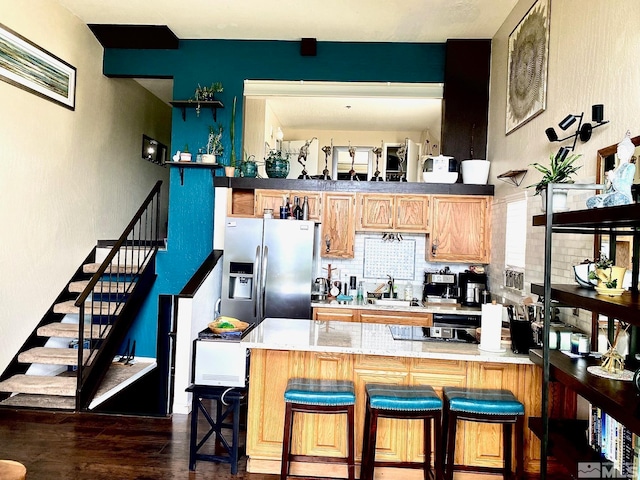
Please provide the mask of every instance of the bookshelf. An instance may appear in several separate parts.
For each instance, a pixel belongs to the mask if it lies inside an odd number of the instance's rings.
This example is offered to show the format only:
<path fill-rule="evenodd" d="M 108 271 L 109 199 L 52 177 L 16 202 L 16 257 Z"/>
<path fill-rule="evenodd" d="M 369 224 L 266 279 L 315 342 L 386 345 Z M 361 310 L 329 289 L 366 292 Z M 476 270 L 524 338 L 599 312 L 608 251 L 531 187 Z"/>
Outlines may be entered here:
<path fill-rule="evenodd" d="M 611 322 L 617 319 L 640 327 L 640 299 L 638 293 L 638 262 L 640 251 L 640 205 L 636 204 L 604 208 L 553 213 L 553 188 L 574 189 L 596 189 L 598 185 L 558 185 L 550 184 L 546 192 L 547 213 L 532 217 L 533 226 L 545 226 L 544 284 L 532 286 L 532 292 L 544 297 L 544 316 L 543 339 L 549 339 L 549 324 L 552 302 L 583 309 L 608 316 Z M 542 350 L 530 350 L 530 359 L 543 368 L 542 403 L 542 417 L 530 419 L 530 428 L 541 440 L 541 479 L 545 480 L 547 472 L 547 455 L 551 455 L 558 459 L 576 479 L 580 462 L 602 462 L 601 452 L 590 446 L 587 436 L 589 425 L 578 420 L 549 418 L 549 382 L 554 381 L 560 382 L 590 402 L 592 406 L 610 416 L 635 435 L 640 435 L 640 397 L 632 383 L 595 377 L 586 371 L 589 364 L 597 364 L 598 360 L 590 358 L 572 358 L 558 351 L 549 349 L 549 344 L 545 341 Z M 620 297 L 607 297 L 575 285 L 551 284 L 552 239 L 554 235 L 564 233 L 598 235 L 609 235 L 614 241 L 617 236 L 626 235 L 633 237 L 632 288 Z M 632 333 L 630 353 L 634 354 L 637 340 Z"/>

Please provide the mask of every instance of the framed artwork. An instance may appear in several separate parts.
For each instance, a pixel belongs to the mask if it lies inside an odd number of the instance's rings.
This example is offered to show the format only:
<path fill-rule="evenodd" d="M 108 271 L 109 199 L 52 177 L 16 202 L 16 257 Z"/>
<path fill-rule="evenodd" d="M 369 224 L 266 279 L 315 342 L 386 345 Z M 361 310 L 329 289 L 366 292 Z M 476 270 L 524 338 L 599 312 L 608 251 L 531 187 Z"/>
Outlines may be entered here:
<path fill-rule="evenodd" d="M 72 66 L 26 39 L 15 32 L 0 24 L 0 79 L 72 110 L 75 108 L 76 69 Z"/>
<path fill-rule="evenodd" d="M 549 0 L 537 0 L 524 17 L 510 34 L 508 44 L 508 66 L 506 116 L 506 135 L 515 130 L 542 112 L 546 107 L 546 95 L 549 39 Z"/>

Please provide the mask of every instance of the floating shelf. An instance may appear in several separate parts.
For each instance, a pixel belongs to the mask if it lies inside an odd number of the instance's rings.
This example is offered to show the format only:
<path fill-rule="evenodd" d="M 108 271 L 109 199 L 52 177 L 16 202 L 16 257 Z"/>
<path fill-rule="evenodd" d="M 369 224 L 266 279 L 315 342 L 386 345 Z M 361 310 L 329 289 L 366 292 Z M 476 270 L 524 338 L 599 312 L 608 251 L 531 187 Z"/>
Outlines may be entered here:
<path fill-rule="evenodd" d="M 519 170 L 510 170 L 501 174 L 496 177 L 508 183 L 513 183 L 516 187 L 520 185 L 526 174 L 528 170 L 526 169 Z"/>
<path fill-rule="evenodd" d="M 191 109 L 206 108 L 211 110 L 213 116 L 214 122 L 217 121 L 217 108 L 224 108 L 222 102 L 216 100 L 208 101 L 199 101 L 187 100 L 185 101 L 172 101 L 169 103 L 173 106 L 181 109 L 183 122 L 186 120 L 186 110 Z"/>
<path fill-rule="evenodd" d="M 175 167 L 179 168 L 180 184 L 183 185 L 184 183 L 184 168 L 209 169 L 213 179 L 215 176 L 215 170 L 224 168 L 224 165 L 206 163 L 186 162 L 172 161 L 174 162 L 168 162 L 164 165 L 168 165 L 171 167 Z"/>

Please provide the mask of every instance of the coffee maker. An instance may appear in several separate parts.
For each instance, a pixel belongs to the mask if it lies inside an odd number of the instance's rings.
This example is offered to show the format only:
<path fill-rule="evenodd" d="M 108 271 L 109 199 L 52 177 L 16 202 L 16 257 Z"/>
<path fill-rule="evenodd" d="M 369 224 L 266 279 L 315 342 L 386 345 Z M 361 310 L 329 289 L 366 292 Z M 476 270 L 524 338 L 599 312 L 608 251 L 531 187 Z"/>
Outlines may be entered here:
<path fill-rule="evenodd" d="M 487 275 L 484 273 L 477 273 L 466 271 L 458 274 L 460 293 L 460 303 L 466 306 L 470 306 L 477 307 L 481 305 L 482 301 L 482 292 L 487 289 Z"/>
<path fill-rule="evenodd" d="M 455 301 L 459 295 L 457 288 L 456 274 L 452 273 L 447 269 L 437 273 L 425 272 L 424 276 L 423 291 L 423 301 L 427 301 L 431 298 L 451 299 Z"/>

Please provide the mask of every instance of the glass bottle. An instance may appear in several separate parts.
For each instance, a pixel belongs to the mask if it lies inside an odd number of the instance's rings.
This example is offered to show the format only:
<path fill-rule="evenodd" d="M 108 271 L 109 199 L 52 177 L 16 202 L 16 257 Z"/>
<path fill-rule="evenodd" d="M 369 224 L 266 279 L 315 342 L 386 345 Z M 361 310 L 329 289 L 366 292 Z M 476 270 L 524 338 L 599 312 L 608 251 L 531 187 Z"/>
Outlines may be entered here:
<path fill-rule="evenodd" d="M 304 197 L 302 208 L 302 220 L 309 220 L 309 211 L 308 198 L 309 197 L 305 196 Z"/>
<path fill-rule="evenodd" d="M 295 196 L 294 197 L 293 218 L 296 220 L 302 220 L 303 213 L 299 201 L 299 197 Z"/>
<path fill-rule="evenodd" d="M 285 208 L 286 206 L 286 214 L 285 218 L 291 218 L 291 207 L 289 199 L 289 196 L 287 196 L 286 199 Z"/>

